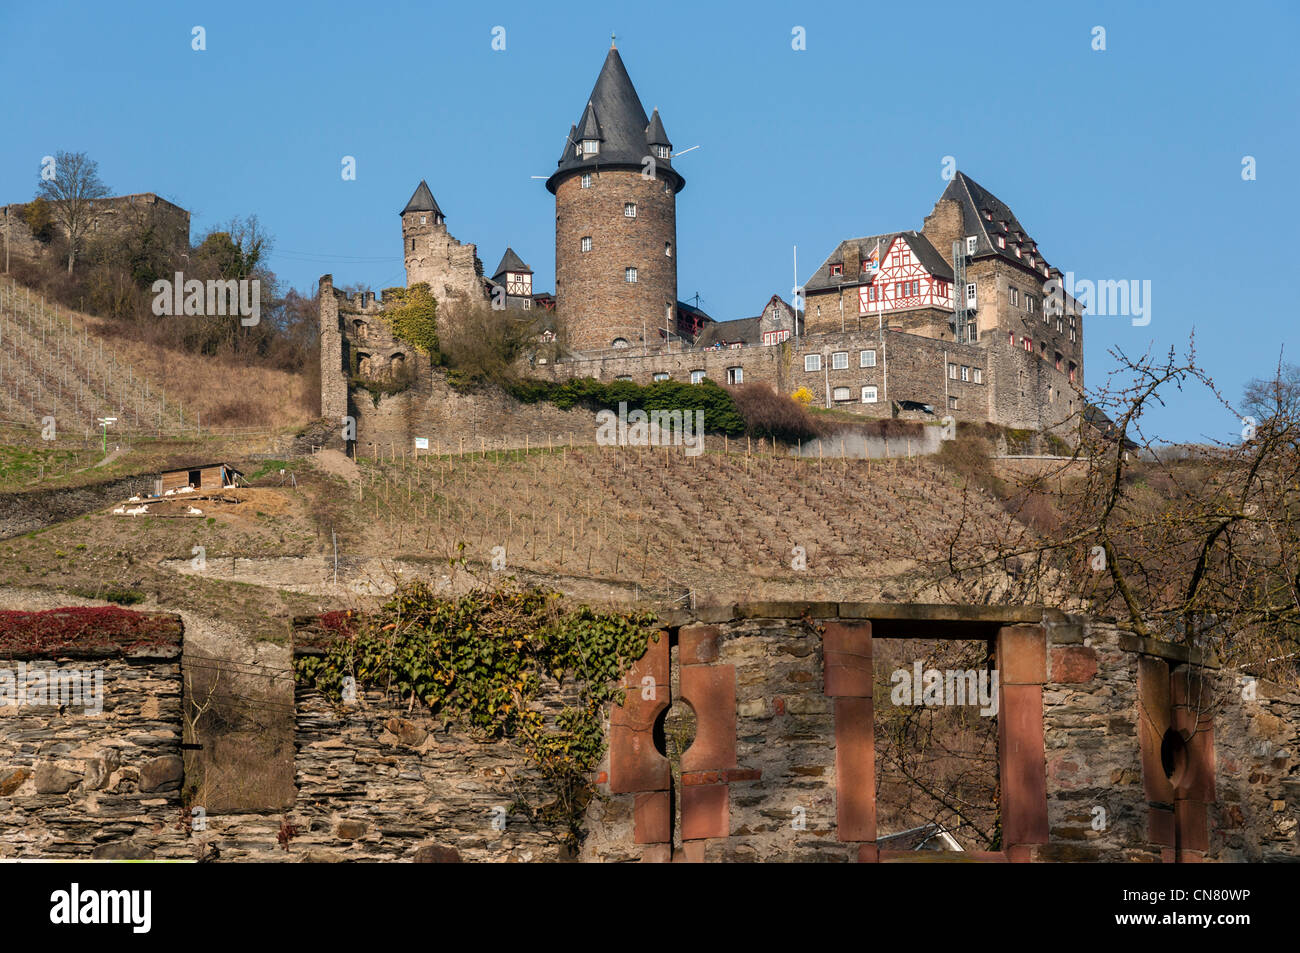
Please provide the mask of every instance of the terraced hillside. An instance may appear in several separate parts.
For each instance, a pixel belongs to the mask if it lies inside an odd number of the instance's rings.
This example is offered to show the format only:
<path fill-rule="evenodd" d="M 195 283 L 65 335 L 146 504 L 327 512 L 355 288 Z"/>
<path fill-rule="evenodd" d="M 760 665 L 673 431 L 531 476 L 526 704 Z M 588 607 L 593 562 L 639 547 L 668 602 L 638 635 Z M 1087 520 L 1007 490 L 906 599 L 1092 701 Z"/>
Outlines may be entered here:
<path fill-rule="evenodd" d="M 990 497 L 964 492 L 961 479 L 932 460 L 886 462 L 800 460 L 768 455 L 709 452 L 693 459 L 676 452 L 607 448 L 565 448 L 339 464 L 335 454 L 262 462 L 248 470 L 269 498 L 234 504 L 198 501 L 203 518 L 169 519 L 151 512 L 138 518 L 113 514 L 113 504 L 94 514 L 0 543 L 0 586 L 51 588 L 84 595 L 123 585 L 147 606 L 198 607 L 277 632 L 292 614 L 362 604 L 384 588 L 358 587 L 359 580 L 424 578 L 441 587 L 453 576 L 464 584 L 512 574 L 590 599 L 635 600 L 656 604 L 774 599 L 813 599 L 954 601 L 958 594 L 934 587 L 930 572 L 954 537 L 977 549 L 992 534 L 1026 531 Z M 202 546 L 206 563 L 196 569 L 194 546 Z"/>
<path fill-rule="evenodd" d="M 46 417 L 54 417 L 60 429 L 76 432 L 97 431 L 99 417 L 115 417 L 114 432 L 151 433 L 157 435 L 192 436 L 216 422 L 248 429 L 270 429 L 297 426 L 306 421 L 308 380 L 300 376 L 264 368 L 230 368 L 204 356 L 137 344 L 118 337 L 107 322 L 51 304 L 45 297 L 9 279 L 0 279 L 0 422 L 38 428 Z"/>

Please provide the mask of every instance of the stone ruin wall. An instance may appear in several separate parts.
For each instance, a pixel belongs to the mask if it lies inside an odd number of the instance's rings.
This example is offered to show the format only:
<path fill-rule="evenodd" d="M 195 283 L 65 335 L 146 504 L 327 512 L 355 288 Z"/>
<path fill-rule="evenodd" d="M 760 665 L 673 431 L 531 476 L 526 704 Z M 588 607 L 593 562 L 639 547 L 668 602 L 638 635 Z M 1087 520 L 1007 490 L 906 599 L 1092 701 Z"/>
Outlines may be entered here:
<path fill-rule="evenodd" d="M 1269 861 L 1298 859 L 1300 695 L 1296 690 L 1219 667 L 1214 657 L 1137 638 L 1109 623 L 1047 611 L 864 604 L 771 603 L 710 608 L 665 617 L 665 631 L 627 675 L 628 702 L 610 712 L 606 753 L 579 860 L 593 861 L 898 860 L 875 846 L 873 716 L 871 652 L 874 636 L 989 638 L 1000 669 L 1003 850 L 942 858 L 993 861 Z M 537 804 L 536 776 L 509 743 L 483 743 L 434 717 L 371 693 L 357 707 L 340 707 L 299 688 L 293 713 L 295 799 L 288 811 L 276 806 L 208 816 L 205 838 L 220 847 L 220 860 L 462 860 L 535 861 L 567 859 L 555 831 L 510 809 L 518 796 Z M 0 709 L 0 857 L 194 857 L 199 836 L 180 826 L 182 667 L 173 650 L 62 656 L 46 660 L 103 667 L 106 693 L 103 715 L 11 705 Z M 675 696 L 690 703 L 698 718 L 695 740 L 683 758 L 681 784 L 674 792 L 666 761 L 651 741 L 654 722 Z M 1189 768 L 1174 787 L 1161 768 L 1158 740 L 1168 726 L 1198 727 L 1186 749 Z M 647 674 L 667 690 L 645 701 L 639 691 Z M 285 819 L 296 828 L 285 849 L 276 840 Z M 802 830 L 790 824 L 796 807 L 805 813 Z M 676 645 L 678 672 L 669 672 L 670 647 Z M 672 799 L 680 803 L 680 825 L 674 830 Z M 558 686 L 545 703 L 565 703 Z"/>

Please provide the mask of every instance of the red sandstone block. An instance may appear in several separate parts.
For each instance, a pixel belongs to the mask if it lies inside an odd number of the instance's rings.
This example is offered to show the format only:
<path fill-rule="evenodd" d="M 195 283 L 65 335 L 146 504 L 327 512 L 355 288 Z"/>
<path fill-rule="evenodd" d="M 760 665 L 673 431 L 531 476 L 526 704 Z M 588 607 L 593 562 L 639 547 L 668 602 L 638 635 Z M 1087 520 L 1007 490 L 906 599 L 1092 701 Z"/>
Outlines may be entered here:
<path fill-rule="evenodd" d="M 1041 685 L 1005 684 L 1001 686 L 1002 702 L 999 712 L 999 748 L 1002 790 L 1001 807 L 1004 845 L 1048 843 L 1048 832 L 1042 698 Z"/>
<path fill-rule="evenodd" d="M 621 705 L 614 705 L 611 710 L 611 726 L 627 726 L 638 731 L 651 731 L 660 712 L 670 706 L 669 655 L 668 634 L 660 631 L 657 642 L 651 640 L 644 656 L 631 666 L 624 680 L 625 700 Z"/>
<path fill-rule="evenodd" d="M 1176 797 L 1212 803 L 1216 800 L 1216 774 L 1213 724 L 1205 725 L 1205 719 L 1201 717 L 1201 728 L 1188 737 L 1185 730 L 1186 769 L 1178 784 L 1176 792 Z M 1186 709 L 1175 709 L 1175 723 L 1182 721 L 1180 715 Z M 1186 712 L 1188 721 L 1196 717 L 1193 713 Z"/>
<path fill-rule="evenodd" d="M 1161 745 L 1165 734 L 1171 723 L 1170 681 L 1167 661 L 1147 656 L 1140 656 L 1138 660 L 1138 702 L 1137 709 L 1139 742 L 1145 798 L 1151 802 L 1172 803 L 1174 798 L 1173 786 L 1164 771 L 1161 758 Z"/>
<path fill-rule="evenodd" d="M 684 787 L 681 793 L 682 816 L 681 825 L 683 841 L 719 837 L 727 837 L 729 833 L 729 787 L 725 784 Z"/>
<path fill-rule="evenodd" d="M 840 841 L 874 842 L 876 838 L 876 818 L 874 761 L 873 702 L 870 697 L 839 697 L 834 701 L 834 724 L 836 743 L 836 786 L 837 836 Z"/>
<path fill-rule="evenodd" d="M 982 863 L 1009 863 L 1010 859 L 1007 851 L 973 851 L 968 853 L 968 859 Z M 1028 847 L 1019 847 L 1018 850 L 1028 851 Z"/>
<path fill-rule="evenodd" d="M 852 623 L 827 622 L 823 638 L 824 662 L 824 693 L 830 697 L 870 697 L 873 684 L 871 624 L 867 623 Z"/>
<path fill-rule="evenodd" d="M 858 855 L 858 862 L 863 863 L 879 863 L 879 853 L 877 845 L 873 843 L 864 843 L 859 846 Z"/>
<path fill-rule="evenodd" d="M 737 769 L 723 772 L 725 781 L 730 782 L 737 782 L 756 781 L 761 779 L 761 769 Z"/>
<path fill-rule="evenodd" d="M 599 772 L 595 779 L 595 784 L 604 784 L 608 783 L 608 773 L 603 771 Z"/>
<path fill-rule="evenodd" d="M 705 843 L 701 840 L 695 841 L 684 841 L 681 850 L 674 853 L 672 858 L 673 862 L 696 863 L 705 863 Z"/>
<path fill-rule="evenodd" d="M 775 697 L 773 700 L 773 708 L 774 714 L 779 716 L 786 714 L 786 704 L 784 698 L 780 697 Z"/>
<path fill-rule="evenodd" d="M 699 772 L 683 772 L 681 777 L 682 786 L 689 785 L 717 784 L 724 782 L 726 772 L 712 771 L 703 771 Z"/>
<path fill-rule="evenodd" d="M 1183 849 L 1177 851 L 1178 863 L 1200 863 L 1204 862 L 1204 853 L 1199 851 Z"/>
<path fill-rule="evenodd" d="M 1174 812 L 1167 808 L 1149 805 L 1148 810 L 1148 838 L 1152 843 L 1168 847 L 1173 847 L 1175 843 L 1175 827 Z"/>
<path fill-rule="evenodd" d="M 1172 847 L 1166 847 L 1161 849 L 1161 862 L 1171 864 L 1176 862 L 1177 858 L 1177 851 Z"/>
<path fill-rule="evenodd" d="M 634 842 L 638 844 L 670 843 L 672 839 L 672 817 L 670 797 L 667 791 L 637 794 L 634 804 Z"/>
<path fill-rule="evenodd" d="M 668 843 L 646 845 L 641 854 L 640 862 L 645 863 L 664 863 L 671 862 L 672 858 L 672 845 Z"/>
<path fill-rule="evenodd" d="M 625 726 L 611 724 L 609 746 L 610 793 L 624 793 L 667 790 L 670 782 L 670 764 L 654 745 L 652 731 L 635 731 Z"/>
<path fill-rule="evenodd" d="M 709 625 L 682 626 L 678 635 L 680 665 L 705 664 L 715 662 L 719 656 L 721 636 L 720 627 Z"/>
<path fill-rule="evenodd" d="M 1097 652 L 1090 647 L 1076 646 L 1055 647 L 1051 651 L 1051 681 L 1059 683 L 1069 683 L 1073 684 L 1091 682 L 1098 670 Z"/>
<path fill-rule="evenodd" d="M 1209 847 L 1208 838 L 1209 834 L 1207 805 L 1200 801 L 1179 799 L 1175 804 L 1174 814 L 1178 832 L 1180 850 L 1208 851 Z"/>
<path fill-rule="evenodd" d="M 1030 847 L 1021 845 L 1009 846 L 1004 852 L 1006 856 L 1006 860 L 1011 863 L 1028 863 L 1032 861 Z"/>
<path fill-rule="evenodd" d="M 735 667 L 731 665 L 683 666 L 680 673 L 681 696 L 695 711 L 697 721 L 696 738 L 682 756 L 682 771 L 722 770 L 736 767 L 736 728 Z"/>
<path fill-rule="evenodd" d="M 996 656 L 1001 685 L 1040 685 L 1046 681 L 1046 637 L 1044 628 L 1039 625 L 1016 625 L 1002 627 L 997 634 Z"/>

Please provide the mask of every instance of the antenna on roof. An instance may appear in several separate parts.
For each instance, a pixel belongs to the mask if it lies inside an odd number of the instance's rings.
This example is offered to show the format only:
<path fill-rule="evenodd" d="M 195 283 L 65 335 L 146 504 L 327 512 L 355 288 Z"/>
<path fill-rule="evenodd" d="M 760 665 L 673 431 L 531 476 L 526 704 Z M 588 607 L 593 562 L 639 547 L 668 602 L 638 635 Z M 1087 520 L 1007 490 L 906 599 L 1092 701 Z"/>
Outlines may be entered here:
<path fill-rule="evenodd" d="M 611 32 L 611 49 L 616 49 L 615 40 L 616 40 L 616 36 L 614 32 Z"/>
<path fill-rule="evenodd" d="M 670 157 L 674 159 L 688 152 L 692 151 L 701 147 L 702 146 L 697 145 L 673 154 Z"/>

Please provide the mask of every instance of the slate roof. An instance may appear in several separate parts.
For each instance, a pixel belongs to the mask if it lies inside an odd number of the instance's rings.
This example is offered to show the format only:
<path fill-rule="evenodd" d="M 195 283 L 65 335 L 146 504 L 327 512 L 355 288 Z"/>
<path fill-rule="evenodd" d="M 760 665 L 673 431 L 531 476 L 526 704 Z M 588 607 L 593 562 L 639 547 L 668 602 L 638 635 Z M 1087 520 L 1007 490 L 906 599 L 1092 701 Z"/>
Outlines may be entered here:
<path fill-rule="evenodd" d="M 519 258 L 512 248 L 508 247 L 492 277 L 495 282 L 505 272 L 532 274 L 532 269 Z"/>
<path fill-rule="evenodd" d="M 1049 276 L 1043 274 L 1044 265 L 1052 270 L 1038 250 L 1036 241 L 1031 238 L 1008 206 L 959 170 L 948 185 L 940 198 L 955 200 L 963 211 L 963 235 L 976 235 L 977 243 L 974 257 L 979 258 L 994 255 L 1028 270 L 1034 271 L 1042 282 Z M 1038 262 L 1032 269 L 1024 257 L 1016 257 L 1015 248 L 1017 243 L 1021 245 L 1023 255 L 1033 254 Z M 1007 248 L 999 248 L 995 240 L 998 235 L 1005 237 Z"/>
<path fill-rule="evenodd" d="M 696 348 L 705 348 L 713 346 L 738 343 L 751 344 L 761 343 L 760 316 L 727 321 L 710 323 L 701 332 L 694 342 Z"/>
<path fill-rule="evenodd" d="M 440 216 L 444 214 L 436 202 L 426 181 L 422 179 L 406 206 L 399 214 L 405 214 L 409 212 L 430 211 Z"/>
<path fill-rule="evenodd" d="M 655 125 L 649 120 L 616 48 L 611 47 L 578 123 L 572 127 L 555 172 L 546 182 L 548 190 L 555 193 L 561 180 L 571 173 L 614 168 L 643 169 L 643 158 L 652 155 L 651 144 L 670 145 L 657 112 Z M 656 157 L 656 175 L 667 180 L 676 192 L 685 186 L 684 178 L 671 167 L 670 160 Z M 577 155 L 574 146 L 584 138 L 600 139 L 600 152 L 594 155 Z"/>
<path fill-rule="evenodd" d="M 844 262 L 847 248 L 856 244 L 860 260 L 865 260 L 875 249 L 879 240 L 880 258 L 884 258 L 895 239 L 901 237 L 905 239 L 920 264 L 937 277 L 951 282 L 954 276 L 950 265 L 927 238 L 918 231 L 902 231 L 842 241 L 822 263 L 804 286 L 805 293 L 822 291 L 843 286 L 852 286 L 870 283 L 871 275 L 864 275 L 832 277 L 830 273 L 830 264 Z"/>

